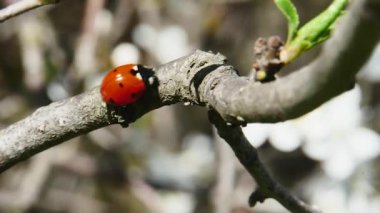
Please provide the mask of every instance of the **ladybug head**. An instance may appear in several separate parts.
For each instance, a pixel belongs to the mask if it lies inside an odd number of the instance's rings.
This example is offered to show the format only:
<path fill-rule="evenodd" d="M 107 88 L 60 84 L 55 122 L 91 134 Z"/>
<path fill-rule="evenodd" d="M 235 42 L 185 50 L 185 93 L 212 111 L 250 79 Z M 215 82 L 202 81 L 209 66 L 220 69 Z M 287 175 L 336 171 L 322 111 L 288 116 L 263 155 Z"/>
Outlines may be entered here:
<path fill-rule="evenodd" d="M 137 64 L 132 68 L 131 73 L 137 77 L 138 78 L 144 81 L 148 88 L 157 84 L 157 78 L 155 77 L 153 69 L 139 64 Z"/>

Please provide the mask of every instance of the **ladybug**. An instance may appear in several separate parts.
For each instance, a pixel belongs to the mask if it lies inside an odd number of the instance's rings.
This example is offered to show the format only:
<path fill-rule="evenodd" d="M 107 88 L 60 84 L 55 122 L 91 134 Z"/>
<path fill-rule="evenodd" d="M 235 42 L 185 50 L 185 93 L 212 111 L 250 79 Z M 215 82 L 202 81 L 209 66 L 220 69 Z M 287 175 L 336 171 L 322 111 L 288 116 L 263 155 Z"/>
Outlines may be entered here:
<path fill-rule="evenodd" d="M 154 77 L 146 77 L 147 73 L 150 69 L 138 64 L 127 64 L 115 68 L 108 73 L 107 73 L 102 82 L 100 91 L 103 99 L 106 103 L 116 106 L 122 106 L 132 104 L 136 102 L 146 91 L 148 85 L 152 85 L 154 82 Z"/>

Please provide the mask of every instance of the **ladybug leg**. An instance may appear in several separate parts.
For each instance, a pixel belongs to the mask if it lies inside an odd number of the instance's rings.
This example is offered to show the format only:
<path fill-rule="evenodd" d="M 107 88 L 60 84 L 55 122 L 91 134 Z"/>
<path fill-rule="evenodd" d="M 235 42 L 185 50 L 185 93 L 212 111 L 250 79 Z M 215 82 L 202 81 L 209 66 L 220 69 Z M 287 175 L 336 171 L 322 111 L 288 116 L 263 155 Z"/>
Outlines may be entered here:
<path fill-rule="evenodd" d="M 119 124 L 124 128 L 126 128 L 128 127 L 130 123 L 134 122 L 137 118 L 138 109 L 134 105 L 116 106 L 109 104 L 107 106 L 109 112 L 109 116 L 111 116 L 114 121 Z"/>

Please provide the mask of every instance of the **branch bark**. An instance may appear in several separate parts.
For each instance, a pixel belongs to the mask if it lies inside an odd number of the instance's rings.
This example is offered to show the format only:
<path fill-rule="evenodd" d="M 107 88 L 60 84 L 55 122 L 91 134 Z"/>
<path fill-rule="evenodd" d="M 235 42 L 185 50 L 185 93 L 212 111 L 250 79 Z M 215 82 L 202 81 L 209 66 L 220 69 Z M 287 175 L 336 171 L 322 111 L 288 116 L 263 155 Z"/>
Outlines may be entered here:
<path fill-rule="evenodd" d="M 40 108 L 31 115 L 24 119 L 0 131 L 0 171 L 4 171 L 12 165 L 48 148 L 74 137 L 88 132 L 95 129 L 111 124 L 112 120 L 108 119 L 107 108 L 102 102 L 98 90 L 93 90 L 86 93 L 58 102 Z"/>
<path fill-rule="evenodd" d="M 22 0 L 10 5 L 5 8 L 0 10 L 0 23 L 5 21 L 11 18 L 26 12 L 35 8 L 51 4 L 56 4 L 61 0 Z"/>
<path fill-rule="evenodd" d="M 159 83 L 157 88 L 149 92 L 137 103 L 126 108 L 112 109 L 108 107 L 102 102 L 97 88 L 72 98 L 55 103 L 39 109 L 30 116 L 0 131 L 0 171 L 3 171 L 14 164 L 50 147 L 74 137 L 104 126 L 117 123 L 126 124 L 132 122 L 146 113 L 161 106 L 182 102 L 205 106 L 215 109 L 228 123 L 239 124 L 246 122 L 274 122 L 281 121 L 299 116 L 313 109 L 329 99 L 345 91 L 352 82 L 356 73 L 371 53 L 380 36 L 380 2 L 376 0 L 356 0 L 348 14 L 344 17 L 333 38 L 325 47 L 320 57 L 310 65 L 295 73 L 272 83 L 262 84 L 251 81 L 247 78 L 238 76 L 234 68 L 226 63 L 226 58 L 222 55 L 199 51 L 156 68 L 155 73 Z"/>
<path fill-rule="evenodd" d="M 249 122 L 277 122 L 299 116 L 315 108 L 324 102 L 348 89 L 360 67 L 364 64 L 380 37 L 380 0 L 355 0 L 348 14 L 341 21 L 340 25 L 332 38 L 324 48 L 319 58 L 308 66 L 293 74 L 271 83 L 261 84 L 253 81 L 248 78 L 239 76 L 233 66 L 227 64 L 225 57 L 220 54 L 197 51 L 189 55 L 158 67 L 154 69 L 158 82 L 157 87 L 149 91 L 135 104 L 126 107 L 114 108 L 106 105 L 101 99 L 98 87 L 74 97 L 42 107 L 28 117 L 0 131 L 0 171 L 3 171 L 15 164 L 37 153 L 74 137 L 105 126 L 118 123 L 126 126 L 146 113 L 159 107 L 180 102 L 205 106 L 216 111 L 213 122 L 218 129 L 219 133 L 230 145 L 241 162 L 255 179 L 260 187 L 251 197 L 251 205 L 268 197 L 273 197 L 290 210 L 297 212 L 313 212 L 314 209 L 291 196 L 277 183 L 272 179 L 258 159 L 257 151 L 248 142 L 237 125 Z"/>

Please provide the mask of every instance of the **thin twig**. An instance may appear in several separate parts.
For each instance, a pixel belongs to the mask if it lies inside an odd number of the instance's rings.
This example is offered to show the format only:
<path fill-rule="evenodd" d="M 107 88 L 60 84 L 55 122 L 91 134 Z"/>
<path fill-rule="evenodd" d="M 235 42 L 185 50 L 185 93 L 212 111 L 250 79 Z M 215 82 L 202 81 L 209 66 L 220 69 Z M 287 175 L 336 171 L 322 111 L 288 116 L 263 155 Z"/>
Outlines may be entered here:
<path fill-rule="evenodd" d="M 61 0 L 22 0 L 10 5 L 5 8 L 0 10 L 0 23 L 6 21 L 6 20 L 26 12 L 35 8 L 51 4 L 56 4 Z"/>
<path fill-rule="evenodd" d="M 262 202 L 267 198 L 271 198 L 275 199 L 290 211 L 304 213 L 315 212 L 319 212 L 318 210 L 293 196 L 289 193 L 277 182 L 272 178 L 259 158 L 257 151 L 249 142 L 245 137 L 240 127 L 227 125 L 221 116 L 217 112 L 210 110 L 209 115 L 209 119 L 215 126 L 220 137 L 222 137 L 230 146 L 241 163 L 256 181 L 258 185 L 258 189 L 252 194 L 249 200 L 249 204 L 253 206 L 258 202 Z"/>

